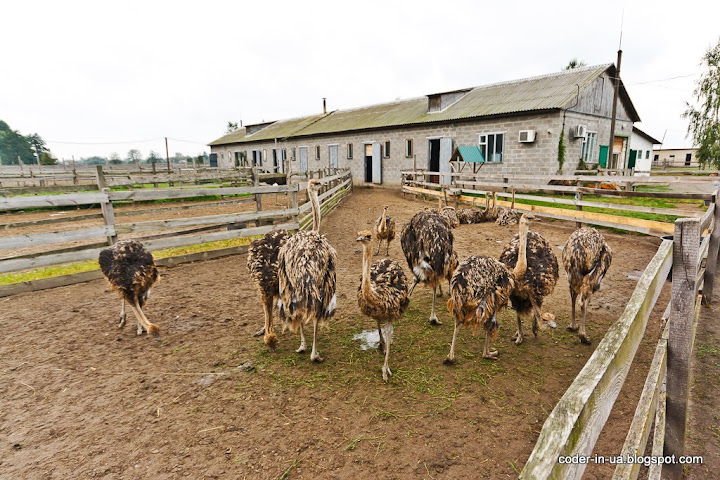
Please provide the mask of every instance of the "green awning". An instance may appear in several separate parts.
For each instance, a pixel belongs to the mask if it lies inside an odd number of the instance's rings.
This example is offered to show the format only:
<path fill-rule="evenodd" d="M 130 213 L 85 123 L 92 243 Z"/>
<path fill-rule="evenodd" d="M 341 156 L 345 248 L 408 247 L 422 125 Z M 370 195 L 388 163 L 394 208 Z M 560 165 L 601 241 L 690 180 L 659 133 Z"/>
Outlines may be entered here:
<path fill-rule="evenodd" d="M 485 160 L 478 146 L 457 146 L 451 158 L 452 161 L 462 161 L 476 163 L 484 163 Z"/>

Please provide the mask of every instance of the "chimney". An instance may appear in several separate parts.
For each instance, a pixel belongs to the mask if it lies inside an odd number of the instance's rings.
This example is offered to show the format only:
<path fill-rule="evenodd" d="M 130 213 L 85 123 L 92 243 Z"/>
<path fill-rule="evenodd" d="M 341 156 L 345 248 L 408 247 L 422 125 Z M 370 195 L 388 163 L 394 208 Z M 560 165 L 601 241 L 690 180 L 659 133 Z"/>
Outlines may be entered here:
<path fill-rule="evenodd" d="M 327 112 L 326 103 L 326 99 L 327 98 L 323 97 L 323 114 L 326 114 Z"/>

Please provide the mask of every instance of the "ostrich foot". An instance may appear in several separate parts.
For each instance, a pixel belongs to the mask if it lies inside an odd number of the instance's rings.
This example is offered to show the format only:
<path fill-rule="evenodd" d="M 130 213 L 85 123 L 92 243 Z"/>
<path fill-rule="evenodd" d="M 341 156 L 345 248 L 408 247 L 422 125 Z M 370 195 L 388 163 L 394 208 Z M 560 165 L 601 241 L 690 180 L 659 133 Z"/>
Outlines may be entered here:
<path fill-rule="evenodd" d="M 255 337 L 264 336 L 265 332 L 265 327 L 263 326 L 262 328 L 252 335 Z"/>
<path fill-rule="evenodd" d="M 491 350 L 488 352 L 483 354 L 483 357 L 489 359 L 496 360 L 498 357 L 498 351 L 496 350 Z"/>
<path fill-rule="evenodd" d="M 455 364 L 455 358 L 449 355 L 444 359 L 443 363 L 447 365 L 451 365 Z"/>
<path fill-rule="evenodd" d="M 393 376 L 392 375 L 392 373 L 389 367 L 384 367 L 382 368 L 383 380 L 386 382 L 388 382 L 389 377 Z"/>
<path fill-rule="evenodd" d="M 296 351 L 296 353 L 303 353 L 307 350 L 306 349 L 305 345 L 301 345 Z"/>
<path fill-rule="evenodd" d="M 516 345 L 519 345 L 523 343 L 524 338 L 522 334 L 518 331 L 517 331 L 513 337 L 512 338 L 512 339 Z"/>
<path fill-rule="evenodd" d="M 313 353 L 315 354 L 311 354 L 311 359 L 313 362 L 320 363 L 324 362 L 324 359 L 317 353 Z"/>
<path fill-rule="evenodd" d="M 442 325 L 442 322 L 440 322 L 436 315 L 432 315 L 429 320 L 431 325 Z"/>
<path fill-rule="evenodd" d="M 438 290 L 436 294 L 436 298 L 442 298 L 443 296 L 442 288 L 440 287 Z"/>
<path fill-rule="evenodd" d="M 142 324 L 138 323 L 136 332 L 137 334 L 138 335 L 142 335 L 146 331 Z"/>
<path fill-rule="evenodd" d="M 583 333 L 584 334 L 580 334 L 579 337 L 582 343 L 588 345 L 592 344 L 590 339 L 587 335 Z"/>
<path fill-rule="evenodd" d="M 124 312 L 120 314 L 120 322 L 119 320 L 118 328 L 122 328 L 125 326 L 126 320 L 126 315 Z"/>

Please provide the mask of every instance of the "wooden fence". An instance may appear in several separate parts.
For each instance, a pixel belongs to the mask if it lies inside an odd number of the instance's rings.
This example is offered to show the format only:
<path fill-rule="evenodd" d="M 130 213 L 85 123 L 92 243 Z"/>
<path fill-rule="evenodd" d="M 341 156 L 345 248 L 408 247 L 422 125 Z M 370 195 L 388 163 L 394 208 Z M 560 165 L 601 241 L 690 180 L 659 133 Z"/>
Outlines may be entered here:
<path fill-rule="evenodd" d="M 125 235 L 140 239 L 150 251 L 260 235 L 277 228 L 295 230 L 306 227 L 311 218 L 309 201 L 300 205 L 299 196 L 306 186 L 298 183 L 286 185 L 260 185 L 258 176 L 254 186 L 207 188 L 167 188 L 114 191 L 107 188 L 102 169 L 97 169 L 97 180 L 101 188 L 101 192 L 35 196 L 0 197 L 0 212 L 43 207 L 68 207 L 100 204 L 102 213 L 57 219 L 57 223 L 72 221 L 74 217 L 83 220 L 103 218 L 103 226 L 0 237 L 0 251 L 27 247 L 48 246 L 39 253 L 11 256 L 0 259 L 0 273 L 13 272 L 93 259 L 97 258 L 100 250 Z M 255 211 L 124 223 L 120 222 L 114 204 L 119 202 L 198 198 L 209 196 L 232 197 L 212 205 L 255 201 Z M 320 196 L 321 210 L 327 214 L 352 190 L 352 181 L 349 171 L 323 177 L 324 188 Z M 56 278 L 49 282 L 37 281 L 0 287 L 0 297 L 49 285 L 68 284 Z M 270 194 L 287 196 L 287 208 L 276 210 L 262 210 L 262 197 Z M 21 227 L 56 223 L 54 219 L 43 219 L 38 221 L 14 222 L 0 226 L 9 231 Z M 204 207 L 198 206 L 162 207 L 139 212 L 177 210 Z M 52 245 L 80 241 L 86 244 L 67 248 L 52 249 Z M 98 242 L 87 245 L 88 240 Z M 138 236 L 152 232 L 150 236 Z M 71 282 L 75 277 L 65 279 Z"/>

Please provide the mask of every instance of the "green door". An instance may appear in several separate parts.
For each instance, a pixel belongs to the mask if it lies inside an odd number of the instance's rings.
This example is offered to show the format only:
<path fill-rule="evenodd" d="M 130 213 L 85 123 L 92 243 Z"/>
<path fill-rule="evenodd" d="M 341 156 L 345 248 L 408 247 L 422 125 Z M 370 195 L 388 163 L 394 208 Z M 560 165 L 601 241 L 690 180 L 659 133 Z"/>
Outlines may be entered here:
<path fill-rule="evenodd" d="M 601 168 L 606 168 L 607 166 L 608 152 L 608 146 L 606 145 L 601 145 L 599 148 L 599 159 L 598 163 Z"/>
<path fill-rule="evenodd" d="M 627 168 L 631 169 L 635 167 L 636 163 L 637 154 L 637 150 L 632 150 L 632 148 L 629 152 L 629 157 L 628 164 Z"/>

